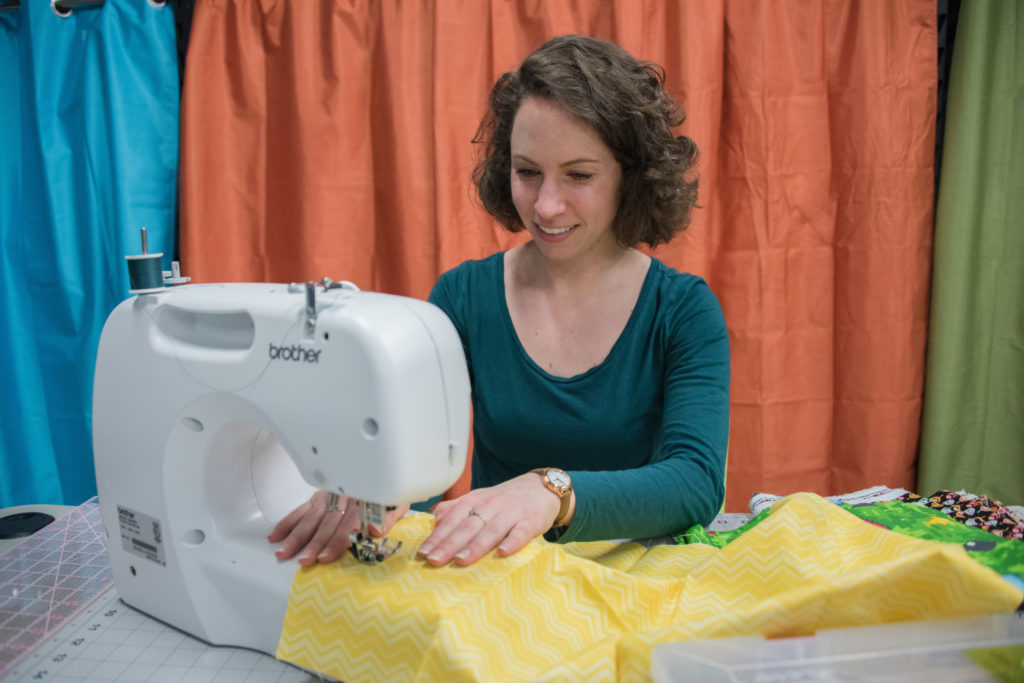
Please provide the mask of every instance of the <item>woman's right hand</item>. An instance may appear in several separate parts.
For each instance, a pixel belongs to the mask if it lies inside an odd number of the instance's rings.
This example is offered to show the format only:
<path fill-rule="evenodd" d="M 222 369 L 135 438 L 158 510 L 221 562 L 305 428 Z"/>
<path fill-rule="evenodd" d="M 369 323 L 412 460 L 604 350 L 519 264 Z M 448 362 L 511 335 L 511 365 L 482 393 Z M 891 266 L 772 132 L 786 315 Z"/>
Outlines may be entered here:
<path fill-rule="evenodd" d="M 311 498 L 290 513 L 276 525 L 268 537 L 268 542 L 281 544 L 274 554 L 280 560 L 286 560 L 298 554 L 298 563 L 302 566 L 310 566 L 317 563 L 329 563 L 338 559 L 350 545 L 349 535 L 360 527 L 359 506 L 355 500 L 340 496 L 337 502 L 337 511 L 327 511 L 329 494 L 322 490 L 314 493 Z"/>
<path fill-rule="evenodd" d="M 268 536 L 268 542 L 281 544 L 275 554 L 279 560 L 286 560 L 298 554 L 298 563 L 302 566 L 311 566 L 318 562 L 325 564 L 336 561 L 351 545 L 350 535 L 361 528 L 358 500 L 339 495 L 336 511 L 328 511 L 329 493 L 321 490 L 314 493 L 308 501 L 299 506 L 278 523 Z M 410 508 L 406 503 L 387 513 L 383 529 L 370 525 L 371 536 L 378 537 L 386 535 L 392 527 Z"/>

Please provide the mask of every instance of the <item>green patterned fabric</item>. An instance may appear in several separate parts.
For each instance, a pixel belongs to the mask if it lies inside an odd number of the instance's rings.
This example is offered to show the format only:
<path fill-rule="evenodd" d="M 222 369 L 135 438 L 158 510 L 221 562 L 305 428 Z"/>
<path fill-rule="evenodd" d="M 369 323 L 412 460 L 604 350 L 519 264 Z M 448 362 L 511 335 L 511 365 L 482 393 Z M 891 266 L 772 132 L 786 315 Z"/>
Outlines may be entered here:
<path fill-rule="evenodd" d="M 988 531 L 972 527 L 952 519 L 942 512 L 919 505 L 896 501 L 857 507 L 844 504 L 840 505 L 862 519 L 915 538 L 963 545 L 968 554 L 982 564 L 1004 575 L 1013 575 L 1024 581 L 1024 542 L 1003 538 Z"/>
<path fill-rule="evenodd" d="M 770 510 L 764 510 L 742 526 L 732 530 L 724 531 L 709 531 L 703 526 L 698 524 L 675 536 L 674 539 L 678 544 L 701 543 L 719 548 L 722 548 L 759 523 L 769 514 Z"/>
<path fill-rule="evenodd" d="M 864 505 L 836 504 L 852 514 L 866 521 L 907 536 L 932 541 L 962 545 L 970 556 L 981 564 L 1014 581 L 1024 584 L 1024 542 L 1000 537 L 990 532 L 963 524 L 938 511 L 919 505 L 897 501 Z M 738 529 L 718 532 L 710 531 L 700 525 L 696 525 L 675 537 L 678 543 L 702 543 L 720 548 L 724 547 L 765 519 L 771 512 L 765 510 Z"/>

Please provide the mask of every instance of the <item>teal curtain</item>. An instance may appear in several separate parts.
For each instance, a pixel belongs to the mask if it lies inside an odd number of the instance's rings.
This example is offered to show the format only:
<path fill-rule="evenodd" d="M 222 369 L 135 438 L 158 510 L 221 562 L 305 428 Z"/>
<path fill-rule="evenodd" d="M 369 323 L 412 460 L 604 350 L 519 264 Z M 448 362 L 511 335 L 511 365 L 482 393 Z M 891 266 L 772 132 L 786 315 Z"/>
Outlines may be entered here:
<path fill-rule="evenodd" d="M 954 46 L 935 233 L 932 302 L 918 488 L 925 495 L 943 488 L 986 494 L 1007 504 L 1024 504 L 1024 2 L 976 1 L 962 3 Z"/>
<path fill-rule="evenodd" d="M 99 335 L 107 315 L 129 292 L 124 254 L 140 252 L 139 228 L 147 227 L 150 252 L 163 251 L 165 268 L 169 268 L 174 244 L 178 142 L 178 63 L 173 8 L 145 0 L 107 0 L 103 6 L 75 8 L 68 17 L 59 17 L 47 0 L 21 0 L 20 9 L 0 13 L 0 507 L 32 503 L 78 504 L 96 493 L 91 436 L 93 370 Z"/>

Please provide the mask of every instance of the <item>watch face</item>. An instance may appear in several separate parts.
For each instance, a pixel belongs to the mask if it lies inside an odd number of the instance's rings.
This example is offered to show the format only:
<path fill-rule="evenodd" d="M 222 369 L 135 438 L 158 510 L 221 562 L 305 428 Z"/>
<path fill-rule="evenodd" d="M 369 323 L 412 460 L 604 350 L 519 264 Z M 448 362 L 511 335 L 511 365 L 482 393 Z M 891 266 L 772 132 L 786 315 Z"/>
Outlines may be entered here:
<path fill-rule="evenodd" d="M 571 484 L 571 479 L 564 471 L 556 469 L 552 469 L 547 472 L 548 480 L 554 485 L 561 488 L 569 487 Z"/>

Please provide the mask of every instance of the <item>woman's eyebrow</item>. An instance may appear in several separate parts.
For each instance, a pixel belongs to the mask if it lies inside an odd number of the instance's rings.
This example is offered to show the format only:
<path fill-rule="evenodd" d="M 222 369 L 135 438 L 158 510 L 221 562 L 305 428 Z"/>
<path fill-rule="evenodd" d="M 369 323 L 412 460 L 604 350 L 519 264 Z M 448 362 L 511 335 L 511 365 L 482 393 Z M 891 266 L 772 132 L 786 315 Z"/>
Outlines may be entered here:
<path fill-rule="evenodd" d="M 560 163 L 560 167 L 565 167 L 577 164 L 590 163 L 599 163 L 601 162 L 597 159 L 586 157 L 580 157 Z M 520 161 L 536 165 L 534 161 L 527 156 L 522 154 L 513 154 L 512 159 L 516 161 Z"/>

